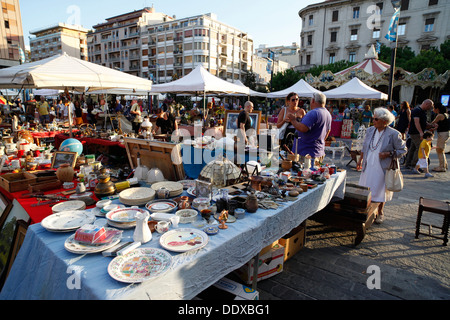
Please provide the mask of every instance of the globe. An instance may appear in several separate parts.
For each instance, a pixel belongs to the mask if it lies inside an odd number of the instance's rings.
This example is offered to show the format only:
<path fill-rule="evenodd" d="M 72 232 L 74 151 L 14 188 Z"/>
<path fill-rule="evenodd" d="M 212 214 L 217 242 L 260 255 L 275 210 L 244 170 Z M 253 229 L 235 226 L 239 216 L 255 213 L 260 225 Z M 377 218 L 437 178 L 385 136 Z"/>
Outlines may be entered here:
<path fill-rule="evenodd" d="M 83 152 L 83 147 L 82 143 L 78 140 L 70 138 L 71 139 L 67 139 L 61 143 L 59 150 L 59 151 L 72 152 L 77 152 L 79 157 Z"/>

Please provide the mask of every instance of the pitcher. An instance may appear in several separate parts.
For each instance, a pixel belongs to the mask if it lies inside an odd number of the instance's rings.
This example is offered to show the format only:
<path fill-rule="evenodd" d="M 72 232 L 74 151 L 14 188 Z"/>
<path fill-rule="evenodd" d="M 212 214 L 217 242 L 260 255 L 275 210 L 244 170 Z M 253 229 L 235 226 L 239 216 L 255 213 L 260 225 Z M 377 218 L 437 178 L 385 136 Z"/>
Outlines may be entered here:
<path fill-rule="evenodd" d="M 152 234 L 148 225 L 148 221 L 150 216 L 148 212 L 138 212 L 135 217 L 136 217 L 136 226 L 135 231 L 133 236 L 133 240 L 136 242 L 141 242 L 139 243 L 144 244 L 152 240 Z"/>

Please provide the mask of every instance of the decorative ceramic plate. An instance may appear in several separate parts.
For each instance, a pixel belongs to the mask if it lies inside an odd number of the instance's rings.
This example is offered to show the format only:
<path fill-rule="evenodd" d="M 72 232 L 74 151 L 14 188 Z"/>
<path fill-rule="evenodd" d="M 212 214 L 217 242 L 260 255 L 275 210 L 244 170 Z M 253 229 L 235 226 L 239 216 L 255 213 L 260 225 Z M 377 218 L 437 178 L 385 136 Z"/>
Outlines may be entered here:
<path fill-rule="evenodd" d="M 183 224 L 187 224 L 197 220 L 198 213 L 196 210 L 188 209 L 184 209 L 176 212 L 176 215 L 180 217 L 180 221 L 179 223 Z"/>
<path fill-rule="evenodd" d="M 158 212 L 169 213 L 174 213 L 178 207 L 178 203 L 172 200 L 166 200 L 160 199 L 162 200 L 155 200 L 150 202 L 145 205 L 146 209 L 150 211 L 152 213 Z"/>
<path fill-rule="evenodd" d="M 113 210 L 107 213 L 106 216 L 107 220 L 111 221 L 115 223 L 129 223 L 136 222 L 136 214 L 139 212 L 146 213 L 147 211 L 143 209 L 135 208 L 123 208 L 119 209 Z"/>
<path fill-rule="evenodd" d="M 156 193 L 153 189 L 144 187 L 140 187 L 136 188 L 130 188 L 120 192 L 119 197 L 120 202 L 126 205 L 133 206 L 137 205 L 138 206 L 144 205 L 155 198 Z"/>
<path fill-rule="evenodd" d="M 53 213 L 57 213 L 65 211 L 84 210 L 86 207 L 86 205 L 84 201 L 76 200 L 72 200 L 74 201 L 68 201 L 57 204 L 51 208 Z"/>
<path fill-rule="evenodd" d="M 119 282 L 130 283 L 139 283 L 161 276 L 169 270 L 172 264 L 172 257 L 168 252 L 154 248 L 143 248 L 134 250 L 123 256 L 118 256 L 112 260 L 108 267 L 108 272 L 111 277 Z"/>
<path fill-rule="evenodd" d="M 182 180 L 177 182 L 182 184 L 184 189 L 188 189 L 192 187 L 196 188 L 195 187 L 195 180 Z"/>
<path fill-rule="evenodd" d="M 120 242 L 122 237 L 122 232 L 112 228 L 105 228 L 106 231 L 110 238 L 107 243 L 99 245 L 92 245 L 81 243 L 75 240 L 75 234 L 71 235 L 65 242 L 64 246 L 66 250 L 72 253 L 79 254 L 89 254 L 98 253 L 106 250 L 112 247 Z"/>
<path fill-rule="evenodd" d="M 107 223 L 109 226 L 121 229 L 131 229 L 136 227 L 136 221 L 129 223 L 118 223 L 108 220 L 107 219 Z"/>
<path fill-rule="evenodd" d="M 96 219 L 95 215 L 90 212 L 79 210 L 75 211 L 65 211 L 53 214 L 49 216 L 42 220 L 41 225 L 49 231 L 56 232 L 68 232 L 73 231 L 87 224 L 92 224 Z"/>
<path fill-rule="evenodd" d="M 193 250 L 201 249 L 208 243 L 209 239 L 206 233 L 200 230 L 195 229 L 191 228 L 181 228 L 169 231 L 161 236 L 160 241 L 160 245 L 167 250 L 178 252 L 185 252 Z"/>

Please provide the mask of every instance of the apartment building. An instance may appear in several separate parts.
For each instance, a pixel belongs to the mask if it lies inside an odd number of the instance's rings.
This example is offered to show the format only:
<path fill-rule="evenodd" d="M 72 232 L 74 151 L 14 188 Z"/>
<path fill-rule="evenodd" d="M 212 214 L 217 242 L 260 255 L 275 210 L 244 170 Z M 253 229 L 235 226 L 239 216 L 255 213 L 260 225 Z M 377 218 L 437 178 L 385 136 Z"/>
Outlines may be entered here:
<path fill-rule="evenodd" d="M 256 79 L 256 85 L 261 88 L 265 87 L 269 89 L 272 76 L 272 70 L 274 75 L 285 71 L 291 68 L 290 64 L 284 61 L 280 60 L 274 60 L 271 64 L 267 58 L 268 57 L 263 57 L 258 55 L 254 55 L 253 60 L 252 66 L 252 70 L 255 75 Z"/>
<path fill-rule="evenodd" d="M 30 43 L 30 53 L 31 61 L 37 61 L 59 54 L 65 53 L 70 56 L 84 60 L 88 60 L 87 43 L 87 34 L 89 30 L 80 26 L 61 23 L 31 31 L 29 33 L 35 37 L 29 37 Z"/>
<path fill-rule="evenodd" d="M 216 15 L 212 13 L 199 15 L 152 25 L 148 29 L 148 44 L 143 49 L 143 53 L 148 47 L 148 68 L 144 70 L 148 71 L 148 77 L 156 83 L 165 83 L 184 76 L 188 74 L 200 64 L 204 66 L 210 73 L 225 80 L 232 81 L 239 80 L 244 81 L 245 77 L 252 66 L 253 50 L 253 40 L 244 32 L 218 21 Z"/>
<path fill-rule="evenodd" d="M 129 73 L 138 76 L 148 78 L 148 34 L 147 27 L 154 24 L 173 20 L 172 17 L 162 13 L 157 13 L 153 7 L 147 7 L 141 10 L 137 10 L 106 19 L 106 22 L 93 26 L 93 30 L 87 35 L 89 61 L 104 66 Z"/>
<path fill-rule="evenodd" d="M 314 66 L 327 64 L 342 60 L 346 60 L 354 62 L 361 62 L 371 45 L 376 45 L 377 41 L 391 47 L 393 43 L 385 39 L 394 10 L 390 0 L 329 0 L 307 6 L 299 11 L 302 28 L 300 36 L 301 41 L 300 50 L 300 65 L 298 70 L 305 71 Z M 409 46 L 416 54 L 431 47 L 437 47 L 450 38 L 450 25 L 448 17 L 450 16 L 450 0 L 402 0 L 398 32 L 398 47 Z"/>
<path fill-rule="evenodd" d="M 299 65 L 299 53 L 300 47 L 295 41 L 290 45 L 278 46 L 272 47 L 268 47 L 265 45 L 261 45 L 255 50 L 255 54 L 260 57 L 266 58 L 269 56 L 269 52 L 272 51 L 274 54 L 274 59 L 276 60 L 283 61 L 287 63 L 293 67 Z"/>
<path fill-rule="evenodd" d="M 21 63 L 20 49 L 25 50 L 25 46 L 23 34 L 22 22 L 19 1 L 17 0 L 2 0 L 1 3 L 2 7 L 1 18 L 2 28 L 0 28 L 1 32 L 0 43 L 0 69 L 17 65 Z"/>

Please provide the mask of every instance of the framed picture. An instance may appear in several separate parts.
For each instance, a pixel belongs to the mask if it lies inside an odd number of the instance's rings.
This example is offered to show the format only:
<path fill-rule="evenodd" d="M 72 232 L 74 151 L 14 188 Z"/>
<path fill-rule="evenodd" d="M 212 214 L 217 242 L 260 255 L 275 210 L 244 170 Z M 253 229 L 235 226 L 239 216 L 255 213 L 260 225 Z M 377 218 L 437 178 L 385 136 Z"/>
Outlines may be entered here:
<path fill-rule="evenodd" d="M 56 151 L 53 156 L 52 163 L 52 168 L 56 169 L 60 167 L 61 163 L 62 164 L 68 163 L 70 166 L 74 167 L 77 159 L 77 152 Z"/>
<path fill-rule="evenodd" d="M 19 206 L 14 206 L 13 200 L 9 199 L 7 196 L 0 192 L 0 290 L 4 283 L 15 258 L 19 250 L 25 236 L 27 228 L 30 223 L 30 218 L 26 211 Z"/>
<path fill-rule="evenodd" d="M 205 181 L 204 181 L 197 179 L 196 181 L 195 179 L 196 189 L 196 194 L 197 198 L 206 198 L 211 199 L 212 195 L 212 183 Z"/>
<path fill-rule="evenodd" d="M 225 117 L 224 126 L 224 136 L 236 136 L 238 128 L 237 122 L 239 115 L 242 111 L 238 110 L 226 110 Z M 254 111 L 249 114 L 251 119 L 252 128 L 256 130 L 256 134 L 260 134 L 260 129 L 262 113 L 261 111 Z"/>

